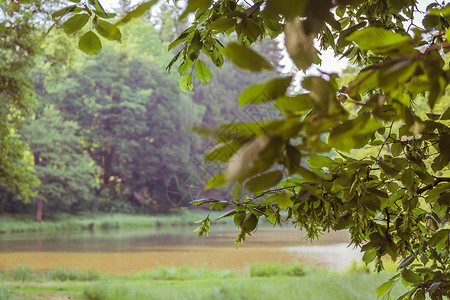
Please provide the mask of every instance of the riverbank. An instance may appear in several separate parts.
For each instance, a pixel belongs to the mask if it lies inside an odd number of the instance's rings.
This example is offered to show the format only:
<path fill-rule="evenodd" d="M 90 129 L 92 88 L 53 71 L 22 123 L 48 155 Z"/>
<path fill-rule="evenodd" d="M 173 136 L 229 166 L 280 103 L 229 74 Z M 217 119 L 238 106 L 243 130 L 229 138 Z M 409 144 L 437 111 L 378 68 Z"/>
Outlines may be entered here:
<path fill-rule="evenodd" d="M 52 219 L 46 220 L 39 222 L 35 221 L 33 217 L 29 215 L 5 214 L 0 216 L 0 233 L 40 232 L 70 231 L 93 230 L 123 229 L 151 227 L 150 228 L 178 226 L 195 226 L 196 222 L 208 215 L 208 211 L 195 211 L 187 210 L 181 213 L 160 215 L 138 215 L 116 214 L 87 214 L 76 216 L 68 214 L 59 214 Z M 211 212 L 211 220 L 214 220 L 223 213 L 218 212 Z M 228 219 L 222 219 L 220 223 L 228 222 L 233 223 L 232 217 Z"/>
<path fill-rule="evenodd" d="M 377 299 L 376 288 L 393 275 L 385 273 L 378 274 L 370 273 L 364 268 L 354 268 L 338 273 L 304 266 L 300 264 L 286 265 L 254 264 L 247 273 L 242 275 L 232 270 L 215 270 L 204 268 L 198 269 L 183 267 L 170 269 L 162 267 L 155 270 L 148 270 L 129 276 L 109 276 L 93 271 L 65 270 L 61 269 L 43 273 L 38 273 L 27 267 L 18 267 L 0 274 L 0 300 L 35 299 L 120 300 L 137 299 L 256 299 L 260 300 L 269 299 L 333 299 L 337 300 L 356 299 Z M 402 294 L 406 289 L 399 283 L 392 289 L 392 295 L 394 299 Z"/>

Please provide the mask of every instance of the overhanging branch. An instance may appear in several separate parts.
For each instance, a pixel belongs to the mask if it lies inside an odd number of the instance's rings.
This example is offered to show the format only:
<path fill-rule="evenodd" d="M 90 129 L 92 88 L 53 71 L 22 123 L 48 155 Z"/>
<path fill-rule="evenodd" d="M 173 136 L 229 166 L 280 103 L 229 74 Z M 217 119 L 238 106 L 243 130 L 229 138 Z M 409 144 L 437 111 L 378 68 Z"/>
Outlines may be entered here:
<path fill-rule="evenodd" d="M 421 194 L 426 191 L 431 189 L 438 184 L 442 182 L 450 182 L 450 177 L 441 177 L 443 178 L 438 178 L 431 184 L 429 184 L 417 190 L 417 193 L 420 194 Z"/>

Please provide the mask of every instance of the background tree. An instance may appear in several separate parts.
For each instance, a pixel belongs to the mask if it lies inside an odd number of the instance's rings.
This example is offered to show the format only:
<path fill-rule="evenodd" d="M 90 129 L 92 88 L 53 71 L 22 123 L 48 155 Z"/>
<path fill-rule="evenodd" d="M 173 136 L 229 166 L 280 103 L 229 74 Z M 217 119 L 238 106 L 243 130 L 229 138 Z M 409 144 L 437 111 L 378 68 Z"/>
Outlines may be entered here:
<path fill-rule="evenodd" d="M 38 31 L 31 23 L 33 15 L 31 11 L 16 14 L 17 7 L 11 3 L 1 2 L 0 7 L 0 25 L 2 29 L 0 35 L 0 57 L 1 61 L 0 70 L 0 93 L 2 100 L 0 105 L 0 187 L 7 195 L 10 191 L 19 198 L 26 200 L 33 194 L 32 188 L 38 184 L 38 180 L 31 171 L 31 164 L 23 157 L 26 146 L 21 140 L 17 132 L 33 105 L 32 88 L 28 74 L 33 65 L 33 59 L 37 50 L 36 46 L 39 42 Z"/>
<path fill-rule="evenodd" d="M 34 119 L 28 121 L 21 131 L 23 137 L 33 154 L 36 174 L 41 183 L 36 196 L 36 220 L 41 221 L 43 213 L 43 203 L 45 202 L 50 211 L 59 210 L 74 212 L 84 207 L 88 207 L 93 195 L 92 191 L 97 185 L 95 178 L 96 169 L 90 157 L 82 151 L 80 138 L 77 134 L 79 127 L 74 121 L 64 121 L 60 112 L 52 106 L 46 106 L 37 113 Z"/>

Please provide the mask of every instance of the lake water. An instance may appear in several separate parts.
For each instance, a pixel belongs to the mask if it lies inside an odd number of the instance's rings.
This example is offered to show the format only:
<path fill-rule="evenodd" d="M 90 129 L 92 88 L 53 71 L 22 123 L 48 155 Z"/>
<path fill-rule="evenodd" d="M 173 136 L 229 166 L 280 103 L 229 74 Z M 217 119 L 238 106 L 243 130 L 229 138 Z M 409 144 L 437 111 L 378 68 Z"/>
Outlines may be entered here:
<path fill-rule="evenodd" d="M 26 265 L 42 271 L 57 268 L 67 268 L 92 269 L 111 274 L 128 274 L 151 268 L 162 266 L 173 267 L 184 266 L 228 269 L 247 270 L 251 264 L 256 262 L 283 263 L 301 262 L 331 269 L 344 269 L 355 260 L 360 260 L 361 254 L 358 249 L 348 248 L 349 234 L 344 231 L 327 234 L 312 243 L 304 239 L 305 234 L 295 229 L 289 228 L 282 229 L 260 228 L 237 249 L 233 244 L 238 232 L 225 226 L 215 226 L 209 239 L 197 238 L 191 227 L 175 227 L 156 229 L 122 230 L 22 234 L 0 234 L 0 269 L 4 270 L 19 265 Z"/>

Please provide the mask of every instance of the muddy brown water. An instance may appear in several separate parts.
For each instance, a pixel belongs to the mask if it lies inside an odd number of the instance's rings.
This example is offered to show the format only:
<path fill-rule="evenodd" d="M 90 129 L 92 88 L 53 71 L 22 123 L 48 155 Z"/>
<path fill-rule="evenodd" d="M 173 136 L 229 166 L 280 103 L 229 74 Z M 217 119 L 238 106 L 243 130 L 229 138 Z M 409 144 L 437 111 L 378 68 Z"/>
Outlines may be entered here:
<path fill-rule="evenodd" d="M 40 271 L 58 268 L 77 268 L 85 270 L 90 268 L 110 274 L 128 274 L 138 272 L 148 268 L 189 266 L 225 269 L 248 270 L 250 265 L 257 262 L 280 263 L 285 264 L 299 262 L 337 270 L 347 268 L 353 261 L 361 258 L 360 250 L 348 248 L 349 234 L 345 231 L 326 234 L 312 243 L 305 239 L 305 233 L 293 228 L 276 229 L 270 228 L 262 228 L 248 238 L 243 245 L 236 249 L 234 242 L 238 232 L 232 228 L 223 228 L 215 229 L 209 239 L 197 238 L 191 227 L 155 229 L 122 230 L 20 234 L 0 234 L 0 270 L 6 270 L 18 265 L 29 266 Z"/>

